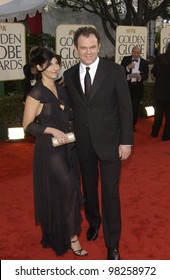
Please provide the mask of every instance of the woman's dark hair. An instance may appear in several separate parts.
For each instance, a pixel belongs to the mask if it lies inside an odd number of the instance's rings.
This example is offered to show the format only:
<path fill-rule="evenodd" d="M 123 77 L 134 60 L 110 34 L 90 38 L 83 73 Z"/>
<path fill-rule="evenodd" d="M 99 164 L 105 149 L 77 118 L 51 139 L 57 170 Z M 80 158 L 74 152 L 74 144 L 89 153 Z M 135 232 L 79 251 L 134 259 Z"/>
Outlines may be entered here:
<path fill-rule="evenodd" d="M 42 72 L 48 68 L 50 64 L 52 59 L 55 57 L 57 60 L 59 65 L 61 65 L 61 56 L 57 54 L 53 51 L 45 47 L 37 47 L 36 49 L 31 51 L 30 55 L 30 59 L 29 62 L 31 66 L 37 65 L 44 66 L 42 65 L 46 64 L 44 69 L 41 71 L 38 72 Z"/>
<path fill-rule="evenodd" d="M 82 34 L 82 36 L 89 37 L 92 33 L 97 39 L 98 44 L 100 44 L 100 36 L 96 29 L 92 27 L 90 27 L 84 26 L 86 27 L 81 27 L 76 30 L 74 36 L 74 44 L 77 48 L 78 43 L 78 39 Z"/>

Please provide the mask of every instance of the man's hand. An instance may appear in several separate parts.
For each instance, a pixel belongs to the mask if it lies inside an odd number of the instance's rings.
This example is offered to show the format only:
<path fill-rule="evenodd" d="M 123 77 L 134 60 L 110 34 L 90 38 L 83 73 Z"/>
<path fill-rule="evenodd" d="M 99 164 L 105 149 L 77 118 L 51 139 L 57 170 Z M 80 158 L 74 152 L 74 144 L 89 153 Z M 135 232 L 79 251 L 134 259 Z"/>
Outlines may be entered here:
<path fill-rule="evenodd" d="M 134 68 L 135 67 L 135 63 L 130 63 L 127 67 L 129 70 Z"/>
<path fill-rule="evenodd" d="M 131 146 L 129 145 L 119 145 L 119 156 L 121 160 L 125 160 L 130 156 L 131 152 Z"/>

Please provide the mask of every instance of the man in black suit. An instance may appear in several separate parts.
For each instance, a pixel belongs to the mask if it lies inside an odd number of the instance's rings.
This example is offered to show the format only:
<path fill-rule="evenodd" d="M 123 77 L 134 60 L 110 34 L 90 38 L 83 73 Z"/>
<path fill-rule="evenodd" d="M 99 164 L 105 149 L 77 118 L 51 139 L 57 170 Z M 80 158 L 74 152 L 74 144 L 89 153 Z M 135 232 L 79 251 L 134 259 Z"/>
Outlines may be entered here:
<path fill-rule="evenodd" d="M 139 115 L 140 104 L 141 98 L 142 100 L 144 86 L 143 85 L 143 81 L 147 80 L 148 79 L 149 67 L 147 60 L 144 59 L 140 56 L 141 52 L 140 48 L 138 46 L 134 46 L 132 50 L 132 55 L 124 57 L 121 63 L 125 70 L 126 75 L 128 82 L 131 98 L 132 103 L 133 119 L 133 126 L 134 132 L 136 131 L 136 127 L 135 126 L 137 123 Z"/>
<path fill-rule="evenodd" d="M 100 166 L 101 185 L 102 217 L 103 228 L 105 244 L 108 250 L 107 259 L 120 259 L 119 250 L 119 243 L 121 231 L 121 220 L 119 190 L 119 182 L 121 167 L 121 160 L 127 159 L 131 153 L 131 146 L 133 143 L 133 132 L 132 111 L 129 91 L 127 82 L 121 66 L 107 60 L 98 57 L 100 46 L 100 37 L 95 28 L 89 27 L 81 27 L 75 32 L 74 39 L 74 44 L 80 58 L 80 63 L 65 71 L 64 75 L 65 85 L 72 100 L 75 124 L 76 144 L 79 157 L 82 177 L 84 198 L 85 198 L 85 213 L 89 226 L 86 235 L 88 240 L 95 240 L 98 236 L 98 232 L 101 222 L 101 217 L 99 209 L 98 186 L 98 178 L 99 174 L 98 167 Z"/>
<path fill-rule="evenodd" d="M 163 141 L 170 140 L 170 81 L 169 83 L 170 75 L 170 41 L 167 45 L 165 53 L 160 54 L 155 57 L 155 59 L 153 67 L 151 71 L 153 79 L 155 79 L 154 90 L 155 111 L 154 122 L 152 128 L 151 136 L 153 137 L 157 137 L 159 133 L 163 120 L 165 117 L 165 121 L 162 135 L 162 139 Z"/>

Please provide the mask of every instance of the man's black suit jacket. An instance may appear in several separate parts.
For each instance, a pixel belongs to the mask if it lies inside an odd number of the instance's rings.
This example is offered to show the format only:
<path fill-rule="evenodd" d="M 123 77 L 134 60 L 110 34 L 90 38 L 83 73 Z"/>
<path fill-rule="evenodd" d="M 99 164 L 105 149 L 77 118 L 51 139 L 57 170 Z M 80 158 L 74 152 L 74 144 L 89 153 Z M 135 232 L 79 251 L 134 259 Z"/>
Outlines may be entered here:
<path fill-rule="evenodd" d="M 139 81 L 137 81 L 137 83 L 142 85 L 144 81 L 148 79 L 149 70 L 149 66 L 147 60 L 146 60 L 141 57 L 140 58 L 139 69 L 141 77 L 141 80 Z M 125 56 L 122 61 L 121 64 L 124 68 L 126 73 L 126 77 L 129 74 L 131 74 L 131 71 L 128 72 L 126 68 L 128 65 L 132 63 L 132 56 Z M 130 84 L 130 81 L 129 82 Z"/>
<path fill-rule="evenodd" d="M 127 82 L 122 67 L 119 65 L 104 59 L 100 58 L 93 84 L 89 100 L 87 103 L 80 83 L 79 72 L 79 64 L 75 65 L 64 72 L 64 79 L 68 94 L 71 98 L 73 107 L 77 148 L 80 158 L 85 159 L 88 157 L 89 143 L 89 133 L 91 138 L 94 148 L 100 159 L 105 160 L 109 160 L 114 158 L 118 158 L 118 148 L 119 144 L 133 144 L 133 129 L 132 112 L 130 96 Z"/>
<path fill-rule="evenodd" d="M 154 86 L 154 94 L 157 99 L 167 101 L 169 102 L 170 100 L 170 63 L 168 58 L 167 57 L 166 53 L 158 55 L 157 55 L 154 62 L 154 65 L 151 71 L 154 77 L 156 78 Z"/>

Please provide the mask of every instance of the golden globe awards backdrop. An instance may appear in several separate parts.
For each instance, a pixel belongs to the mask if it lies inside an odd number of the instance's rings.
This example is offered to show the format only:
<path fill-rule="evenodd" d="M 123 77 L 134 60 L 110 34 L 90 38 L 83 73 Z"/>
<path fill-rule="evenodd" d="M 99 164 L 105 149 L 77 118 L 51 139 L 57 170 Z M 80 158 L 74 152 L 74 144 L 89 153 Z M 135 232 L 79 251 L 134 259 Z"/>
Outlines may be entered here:
<path fill-rule="evenodd" d="M 23 65 L 24 67 L 26 59 L 25 32 L 25 26 L 21 23 L 0 23 L 0 81 L 13 80 L 19 80 L 24 78 L 23 69 Z"/>
<path fill-rule="evenodd" d="M 146 59 L 147 51 L 147 35 L 148 37 L 147 29 L 146 27 L 136 26 L 118 26 L 116 30 L 116 38 L 115 57 L 115 62 L 119 63 L 120 64 L 124 56 L 126 56 L 131 55 L 132 49 L 134 46 L 138 45 L 141 49 L 141 56 Z"/>
<path fill-rule="evenodd" d="M 91 26 L 96 27 L 92 25 L 88 25 L 84 24 L 85 25 L 79 24 L 74 24 L 76 25 L 70 24 L 60 24 L 62 25 L 58 25 L 56 29 L 56 53 L 61 55 L 62 61 L 62 70 L 63 72 L 67 69 L 76 64 L 79 62 L 79 57 L 77 53 L 74 48 L 74 44 L 73 40 L 74 34 L 77 29 L 82 26 Z"/>
<path fill-rule="evenodd" d="M 170 41 L 170 26 L 166 26 L 168 27 L 165 27 L 161 29 L 160 38 L 160 53 L 164 53 L 166 51 L 166 47 L 167 45 Z"/>

